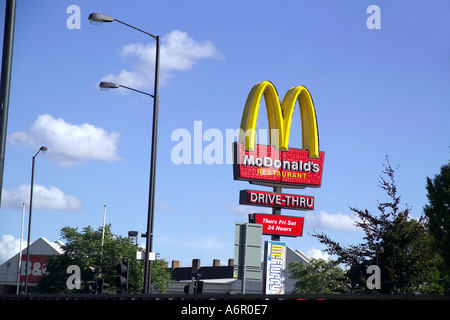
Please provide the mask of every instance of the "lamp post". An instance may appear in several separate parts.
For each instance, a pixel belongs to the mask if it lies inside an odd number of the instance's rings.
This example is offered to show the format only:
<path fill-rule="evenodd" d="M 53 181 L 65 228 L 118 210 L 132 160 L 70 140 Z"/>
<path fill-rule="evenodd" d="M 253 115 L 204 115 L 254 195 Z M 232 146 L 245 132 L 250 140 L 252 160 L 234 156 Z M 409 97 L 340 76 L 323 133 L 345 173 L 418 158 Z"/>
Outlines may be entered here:
<path fill-rule="evenodd" d="M 117 88 L 121 87 L 153 97 L 153 114 L 152 131 L 151 154 L 150 173 L 148 206 L 147 231 L 145 257 L 144 280 L 143 293 L 148 293 L 152 290 L 150 285 L 151 277 L 151 267 L 150 252 L 152 251 L 153 235 L 154 206 L 155 190 L 156 161 L 157 141 L 158 113 L 158 93 L 159 71 L 160 45 L 160 36 L 156 36 L 112 17 L 103 14 L 95 13 L 91 13 L 88 18 L 92 23 L 97 24 L 116 21 L 150 36 L 151 37 L 156 40 L 156 54 L 155 67 L 154 90 L 153 95 L 148 93 L 121 85 L 109 82 L 101 82 L 99 86 L 104 89 Z"/>
<path fill-rule="evenodd" d="M 47 152 L 48 148 L 44 146 L 41 146 L 37 153 L 33 156 L 32 160 L 32 164 L 31 185 L 30 195 L 29 212 L 29 220 L 28 227 L 27 252 L 26 254 L 27 258 L 25 268 L 25 282 L 24 289 L 25 293 L 27 293 L 28 285 L 28 276 L 29 256 L 30 240 L 31 228 L 32 206 L 33 197 L 34 177 L 34 171 L 35 159 L 38 154 L 42 151 L 43 152 Z"/>
<path fill-rule="evenodd" d="M 18 264 L 17 283 L 16 294 L 19 294 L 20 280 L 20 274 L 22 262 L 21 260 L 22 258 L 22 249 L 23 233 L 23 229 L 25 213 L 25 203 L 23 203 L 22 214 L 21 234 L 20 240 L 19 255 Z"/>
<path fill-rule="evenodd" d="M 1 192 L 3 184 L 3 175 L 5 156 L 5 152 L 7 132 L 7 126 L 9 103 L 11 79 L 12 67 L 15 22 L 16 8 L 16 0 L 7 0 L 5 10 L 3 44 L 3 48 L 1 62 L 0 89 L 0 205 L 1 203 Z"/>
<path fill-rule="evenodd" d="M 379 245 L 380 244 L 377 244 L 375 250 L 376 248 L 376 264 L 378 267 L 378 257 L 379 253 L 383 253 L 384 251 L 384 247 Z"/>
<path fill-rule="evenodd" d="M 146 92 L 142 91 L 129 87 L 111 82 L 100 82 L 99 86 L 101 90 L 107 90 L 121 87 L 130 90 L 143 94 L 150 96 L 154 98 L 154 95 L 150 94 Z"/>

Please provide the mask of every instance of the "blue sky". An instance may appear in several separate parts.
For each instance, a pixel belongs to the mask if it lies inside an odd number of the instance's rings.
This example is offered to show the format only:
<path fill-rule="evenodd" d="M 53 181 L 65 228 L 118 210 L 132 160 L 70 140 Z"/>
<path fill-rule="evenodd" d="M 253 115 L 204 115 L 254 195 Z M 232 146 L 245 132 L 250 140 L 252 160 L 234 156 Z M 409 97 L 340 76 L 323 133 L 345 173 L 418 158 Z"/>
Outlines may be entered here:
<path fill-rule="evenodd" d="M 291 86 L 304 85 L 309 89 L 315 104 L 320 136 L 320 150 L 326 152 L 322 188 L 285 191 L 315 197 L 315 210 L 311 212 L 283 210 L 282 214 L 305 216 L 303 238 L 282 238 L 291 247 L 315 257 L 323 256 L 324 247 L 310 233 L 323 231 L 340 243 L 359 243 L 363 234 L 353 227 L 354 216 L 349 206 L 376 211 L 376 203 L 387 199 L 377 184 L 387 155 L 394 166 L 399 165 L 396 178 L 403 205 L 412 206 L 412 216 L 419 217 L 426 202 L 426 178 L 434 176 L 449 159 L 450 117 L 450 23 L 447 18 L 450 5 L 447 1 L 433 1 L 431 6 L 424 1 L 158 1 L 42 1 L 18 1 L 17 8 L 3 193 L 0 215 L 0 263 L 18 252 L 23 202 L 28 205 L 32 157 L 43 144 L 50 149 L 36 158 L 31 241 L 41 237 L 57 241 L 62 227 L 101 227 L 106 204 L 106 219 L 115 234 L 126 236 L 129 230 L 146 231 L 152 112 L 153 98 L 123 89 L 100 91 L 97 84 L 102 80 L 114 81 L 149 93 L 153 93 L 154 39 L 115 22 L 94 27 L 87 19 L 91 12 L 103 13 L 162 37 L 156 194 L 153 249 L 168 261 L 179 259 L 182 265 L 190 265 L 192 259 L 200 258 L 203 265 L 210 265 L 215 257 L 225 263 L 234 255 L 234 228 L 236 222 L 248 222 L 248 213 L 268 210 L 239 205 L 239 189 L 271 190 L 233 180 L 232 165 L 226 163 L 226 129 L 238 129 L 246 98 L 252 86 L 264 80 L 272 81 L 282 97 Z M 174 164 L 172 150 L 180 142 L 171 135 L 184 129 L 207 150 L 212 141 L 195 133 L 194 126 L 201 124 L 200 134 L 213 133 L 224 146 L 222 162 L 209 164 Z M 302 147 L 299 114 L 296 109 L 291 131 L 291 147 Z M 380 29 L 369 29 L 367 8 L 375 3 L 380 9 Z M 262 108 L 257 128 L 267 128 L 266 114 Z M 80 29 L 76 28 L 76 12 L 71 8 L 80 8 Z M 2 3 L 0 14 L 1 37 L 4 25 L 4 7 Z M 24 232 L 25 240 L 29 223 L 27 205 Z"/>

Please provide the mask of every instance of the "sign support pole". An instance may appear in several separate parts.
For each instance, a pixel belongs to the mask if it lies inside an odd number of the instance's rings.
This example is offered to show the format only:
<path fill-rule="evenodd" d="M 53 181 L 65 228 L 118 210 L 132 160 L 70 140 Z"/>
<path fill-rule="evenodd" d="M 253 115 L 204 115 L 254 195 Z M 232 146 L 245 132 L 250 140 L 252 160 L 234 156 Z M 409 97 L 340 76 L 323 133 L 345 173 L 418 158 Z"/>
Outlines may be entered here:
<path fill-rule="evenodd" d="M 281 215 L 281 208 L 279 207 L 273 207 L 272 210 L 272 214 L 275 215 Z M 273 192 L 278 193 L 282 193 L 282 188 L 280 187 L 274 187 L 273 190 Z M 278 235 L 272 235 L 271 238 L 271 240 L 276 241 L 280 241 L 280 236 Z"/>
<path fill-rule="evenodd" d="M 266 274 L 267 266 L 268 262 L 267 259 L 267 255 L 268 245 L 266 241 L 265 248 L 264 268 L 264 280 L 263 282 L 264 294 L 266 294 L 266 280 L 267 282 Z M 273 207 L 272 210 L 272 214 L 275 215 L 281 215 L 281 208 L 279 207 Z M 273 192 L 278 193 L 282 193 L 282 188 L 280 187 L 273 187 Z M 280 241 L 280 236 L 278 235 L 272 235 L 271 238 L 272 241 Z"/>

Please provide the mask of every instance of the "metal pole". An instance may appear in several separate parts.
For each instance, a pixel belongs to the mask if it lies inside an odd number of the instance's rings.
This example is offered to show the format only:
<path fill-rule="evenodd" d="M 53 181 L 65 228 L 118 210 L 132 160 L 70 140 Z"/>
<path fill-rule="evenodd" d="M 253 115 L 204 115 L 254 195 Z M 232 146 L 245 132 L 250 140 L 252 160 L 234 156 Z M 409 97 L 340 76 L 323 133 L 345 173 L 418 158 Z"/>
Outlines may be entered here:
<path fill-rule="evenodd" d="M 1 201 L 5 152 L 7 129 L 8 110 L 9 104 L 10 85 L 13 49 L 14 32 L 16 5 L 16 0 L 6 0 L 4 35 L 3 42 L 3 49 L 1 70 L 0 91 L 0 204 L 1 206 Z"/>
<path fill-rule="evenodd" d="M 33 192 L 34 176 L 34 172 L 35 158 L 37 154 L 32 158 L 32 165 L 31 186 L 30 194 L 29 215 L 28 232 L 28 236 L 27 243 L 28 241 L 27 248 L 27 252 L 26 254 L 27 258 L 25 268 L 25 279 L 24 292 L 27 293 L 28 285 L 28 276 L 29 256 L 30 240 L 31 230 L 31 226 L 32 208 Z"/>
<path fill-rule="evenodd" d="M 16 294 L 19 294 L 20 280 L 21 265 L 22 253 L 22 246 L 23 234 L 23 230 L 25 211 L 25 203 L 23 203 L 22 218 L 21 231 L 20 242 L 19 257 L 18 266 L 17 283 Z"/>
<path fill-rule="evenodd" d="M 28 285 L 28 277 L 29 255 L 30 242 L 31 228 L 32 206 L 33 197 L 34 177 L 34 173 L 35 159 L 37 155 L 38 155 L 40 151 L 46 152 L 48 147 L 42 146 L 41 147 L 33 157 L 32 160 L 32 167 L 31 182 L 29 212 L 29 218 L 28 233 L 28 237 L 27 242 L 28 240 L 27 251 L 27 259 L 25 269 L 25 284 L 24 288 L 25 293 L 27 293 Z"/>
<path fill-rule="evenodd" d="M 273 207 L 272 210 L 272 214 L 277 215 L 281 215 L 281 208 L 279 207 Z M 280 236 L 278 235 L 273 235 L 272 237 L 271 235 L 271 240 L 274 241 L 280 241 Z M 282 192 L 282 188 L 280 187 L 274 187 L 273 190 L 273 192 L 277 193 L 281 193 Z"/>
<path fill-rule="evenodd" d="M 159 100 L 158 93 L 159 71 L 160 49 L 160 36 L 156 36 L 117 19 L 109 17 L 103 22 L 111 22 L 111 19 L 148 35 L 156 40 L 156 52 L 155 71 L 154 94 L 152 95 L 145 92 L 121 85 L 120 86 L 153 97 L 153 113 L 152 136 L 151 157 L 149 190 L 148 209 L 146 241 L 145 259 L 144 266 L 144 278 L 143 293 L 149 293 L 151 290 L 151 269 L 150 252 L 152 251 L 153 233 L 154 202 L 155 191 L 156 161 L 157 139 L 158 115 L 158 104 Z"/>
<path fill-rule="evenodd" d="M 143 94 L 150 96 L 154 98 L 154 96 L 150 94 L 143 91 L 138 90 L 133 88 L 122 85 L 119 84 L 119 87 L 122 87 L 127 89 L 130 90 Z"/>
<path fill-rule="evenodd" d="M 101 242 L 102 249 L 102 253 L 103 251 L 104 238 L 105 232 L 105 227 L 106 211 L 106 205 L 104 205 L 103 223 L 102 236 L 102 244 Z"/>
<path fill-rule="evenodd" d="M 152 140 L 151 161 L 149 191 L 148 211 L 147 232 L 146 244 L 144 278 L 144 293 L 151 293 L 151 261 L 149 260 L 150 252 L 152 251 L 153 235 L 154 204 L 155 192 L 156 162 L 157 140 L 158 118 L 158 99 L 159 101 L 158 92 L 159 70 L 160 46 L 160 36 L 156 36 L 156 50 L 155 73 L 154 89 L 153 110 Z"/>

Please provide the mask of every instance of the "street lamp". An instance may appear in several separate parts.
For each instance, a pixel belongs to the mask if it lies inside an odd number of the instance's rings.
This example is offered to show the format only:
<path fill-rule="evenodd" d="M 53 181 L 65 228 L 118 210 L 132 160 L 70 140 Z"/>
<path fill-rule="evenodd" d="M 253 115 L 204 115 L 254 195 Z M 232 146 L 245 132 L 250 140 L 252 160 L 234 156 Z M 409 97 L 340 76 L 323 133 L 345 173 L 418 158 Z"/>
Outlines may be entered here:
<path fill-rule="evenodd" d="M 113 22 L 114 20 L 115 19 L 111 17 L 103 14 L 95 13 L 91 13 L 88 18 L 92 24 L 100 24 L 104 22 Z"/>
<path fill-rule="evenodd" d="M 134 29 L 146 34 L 157 40 L 159 39 L 159 36 L 156 36 L 136 27 L 135 27 L 124 22 L 107 15 L 96 13 L 91 13 L 88 18 L 91 23 L 95 25 L 99 25 L 105 22 L 111 22 L 115 21 Z"/>
<path fill-rule="evenodd" d="M 383 253 L 384 251 L 384 247 L 379 245 L 380 244 L 377 244 L 375 250 L 376 248 L 376 264 L 378 267 L 378 257 L 379 253 Z"/>
<path fill-rule="evenodd" d="M 26 254 L 27 258 L 25 268 L 25 281 L 24 290 L 27 294 L 28 278 L 29 255 L 30 241 L 31 228 L 32 206 L 33 195 L 34 177 L 34 171 L 35 159 L 36 157 L 41 151 L 45 153 L 48 149 L 46 146 L 41 146 L 37 153 L 33 156 L 32 160 L 32 164 L 31 185 L 30 195 L 29 214 L 28 232 L 27 247 L 27 252 Z"/>
<path fill-rule="evenodd" d="M 144 94 L 150 96 L 154 98 L 154 96 L 153 95 L 146 92 L 142 91 L 129 87 L 111 82 L 100 82 L 99 86 L 101 90 L 109 91 L 107 90 L 112 89 L 113 89 L 122 87 L 130 90 Z"/>
<path fill-rule="evenodd" d="M 111 22 L 116 21 L 122 24 L 139 31 L 151 37 L 156 40 L 156 54 L 155 67 L 154 90 L 153 95 L 148 93 L 121 85 L 109 82 L 101 82 L 99 86 L 103 89 L 117 88 L 121 87 L 154 97 L 153 98 L 153 115 L 152 132 L 151 153 L 150 174 L 148 208 L 147 227 L 146 248 L 145 253 L 144 284 L 143 293 L 149 293 L 151 289 L 150 283 L 151 279 L 151 267 L 150 252 L 152 251 L 153 235 L 154 206 L 155 190 L 156 162 L 157 140 L 158 112 L 158 93 L 159 71 L 160 45 L 160 36 L 156 36 L 112 17 L 103 14 L 95 13 L 91 13 L 88 18 L 93 24 L 100 24 L 104 22 Z"/>

